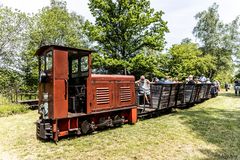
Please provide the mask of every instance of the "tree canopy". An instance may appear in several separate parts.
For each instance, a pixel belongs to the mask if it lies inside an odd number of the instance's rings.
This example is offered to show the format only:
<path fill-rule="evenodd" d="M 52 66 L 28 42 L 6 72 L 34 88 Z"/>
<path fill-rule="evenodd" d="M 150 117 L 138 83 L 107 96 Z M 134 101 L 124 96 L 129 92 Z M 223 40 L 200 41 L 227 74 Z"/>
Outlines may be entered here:
<path fill-rule="evenodd" d="M 0 66 L 1 68 L 10 67 L 14 68 L 17 64 L 15 63 L 19 56 L 19 53 L 24 50 L 25 46 L 24 47 L 24 43 L 26 39 L 26 31 L 28 30 L 29 24 L 29 19 L 27 15 L 28 14 L 23 13 L 18 10 L 12 10 L 11 8 L 0 6 L 0 58 Z"/>
<path fill-rule="evenodd" d="M 189 43 L 185 43 L 174 45 L 170 48 L 168 55 L 168 75 L 172 76 L 173 77 L 177 77 L 181 79 L 188 77 L 191 73 L 191 75 L 199 75 L 204 74 L 206 75 L 210 69 L 215 69 L 214 61 L 214 57 L 210 55 L 204 55 L 202 51 L 199 49 L 198 45 L 194 43 L 188 42 Z"/>
<path fill-rule="evenodd" d="M 150 7 L 150 1 L 148 0 L 90 0 L 89 5 L 90 10 L 92 14 L 96 19 L 95 24 L 86 21 L 85 29 L 87 34 L 92 41 L 97 42 L 98 50 L 102 53 L 104 57 L 113 61 L 119 60 L 120 61 L 127 61 L 124 63 L 128 65 L 129 59 L 137 55 L 144 48 L 148 48 L 162 51 L 165 43 L 164 38 L 165 32 L 168 32 L 167 22 L 162 19 L 163 11 L 154 11 L 154 9 Z M 110 66 L 112 67 L 116 73 L 127 67 L 122 65 L 120 68 L 115 68 L 114 69 L 115 65 Z M 106 69 L 108 68 L 106 65 Z"/>
<path fill-rule="evenodd" d="M 216 68 L 210 69 L 208 75 L 212 78 L 217 77 L 218 73 L 225 72 L 233 72 L 233 56 L 238 56 L 240 52 L 239 47 L 240 40 L 239 35 L 239 16 L 229 24 L 224 24 L 220 19 L 218 11 L 218 6 L 215 2 L 214 4 L 204 11 L 198 13 L 195 17 L 197 21 L 197 25 L 193 28 L 193 34 L 200 40 L 201 44 L 201 49 L 204 55 L 210 55 L 215 57 Z"/>
<path fill-rule="evenodd" d="M 21 55 L 21 69 L 24 74 L 24 78 L 25 86 L 28 86 L 28 88 L 32 88 L 35 86 L 36 90 L 36 85 L 38 78 L 37 72 L 38 66 L 37 60 L 34 56 L 34 54 L 38 48 L 44 45 L 59 45 L 79 48 L 83 47 L 87 47 L 87 39 L 83 33 L 83 27 L 84 21 L 82 16 L 74 12 L 69 12 L 67 9 L 66 2 L 63 1 L 51 0 L 50 6 L 43 7 L 38 13 L 34 14 L 31 18 L 31 26 L 27 32 L 29 36 L 28 43 L 24 45 L 28 46 Z"/>
<path fill-rule="evenodd" d="M 88 43 L 88 39 L 83 33 L 83 28 L 84 20 L 82 16 L 74 12 L 70 12 L 67 10 L 66 1 L 52 0 L 50 2 L 50 6 L 43 7 L 38 13 L 30 15 L 10 8 L 4 7 L 0 7 L 0 22 L 1 26 L 0 31 L 1 38 L 0 43 L 0 57 L 1 65 L 6 64 L 6 68 L 1 70 L 0 74 L 8 74 L 12 73 L 12 75 L 7 77 L 13 77 L 17 71 L 20 81 L 19 81 L 21 89 L 28 90 L 37 90 L 38 71 L 37 73 L 38 66 L 37 59 L 34 54 L 38 48 L 44 45 L 61 45 L 71 47 L 75 47 L 79 48 L 83 47 L 87 47 Z M 12 64 L 12 69 L 10 69 L 8 64 Z"/>
<path fill-rule="evenodd" d="M 82 16 L 74 12 L 70 12 L 68 11 L 66 6 L 66 2 L 62 1 L 51 0 L 51 5 L 43 8 L 38 13 L 33 16 L 32 25 L 31 29 L 30 30 L 30 41 L 29 45 L 37 47 L 50 44 L 67 46 L 72 47 L 86 47 L 86 42 L 84 38 L 85 38 L 82 32 L 83 23 L 84 21 Z"/>

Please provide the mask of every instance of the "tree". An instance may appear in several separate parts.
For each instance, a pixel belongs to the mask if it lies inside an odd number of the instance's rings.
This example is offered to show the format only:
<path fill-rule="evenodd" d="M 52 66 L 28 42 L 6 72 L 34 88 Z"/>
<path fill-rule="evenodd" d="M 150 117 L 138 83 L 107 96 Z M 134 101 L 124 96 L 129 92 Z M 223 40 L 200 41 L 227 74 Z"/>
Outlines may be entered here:
<path fill-rule="evenodd" d="M 232 56 L 239 54 L 239 31 L 238 33 L 239 25 L 239 18 L 237 18 L 232 22 L 229 24 L 224 24 L 220 19 L 218 12 L 218 6 L 215 2 L 213 5 L 208 8 L 209 9 L 198 13 L 195 17 L 198 21 L 196 27 L 194 27 L 193 33 L 200 41 L 202 45 L 201 49 L 202 49 L 204 55 L 208 54 L 214 57 L 215 57 L 215 59 L 216 69 L 212 70 L 209 71 L 209 76 L 213 78 L 217 76 L 218 73 L 225 72 L 233 72 L 233 63 Z"/>
<path fill-rule="evenodd" d="M 97 49 L 102 53 L 104 58 L 108 60 L 108 58 L 117 60 L 122 61 L 126 64 L 128 63 L 129 59 L 137 55 L 144 48 L 150 48 L 156 50 L 162 50 L 165 43 L 164 39 L 164 35 L 168 30 L 167 25 L 166 27 L 167 22 L 162 19 L 163 11 L 156 12 L 150 6 L 150 1 L 146 0 L 90 0 L 89 5 L 90 10 L 92 14 L 96 19 L 95 25 L 86 20 L 85 26 L 86 33 L 92 41 L 97 42 L 98 47 Z M 122 68 L 114 68 L 114 72 L 118 72 L 122 70 Z"/>
<path fill-rule="evenodd" d="M 0 6 L 0 58 L 0 67 L 3 68 L 9 68 L 11 67 L 16 69 L 16 65 L 18 64 L 14 63 L 19 59 L 19 53 L 24 50 L 24 45 L 23 45 L 26 40 L 26 34 L 25 34 L 29 26 L 29 20 L 28 16 L 24 13 L 23 13 L 18 10 L 12 10 L 11 8 Z"/>
<path fill-rule="evenodd" d="M 167 71 L 169 76 L 176 77 L 180 79 L 187 78 L 190 74 L 195 75 L 199 75 L 203 74 L 207 75 L 209 69 L 215 69 L 214 60 L 214 58 L 210 55 L 204 55 L 202 51 L 198 49 L 198 48 L 197 44 L 191 43 L 184 43 L 180 44 L 177 44 L 172 46 L 169 51 L 168 56 L 169 61 L 168 62 L 168 66 L 167 64 L 168 69 Z"/>
<path fill-rule="evenodd" d="M 17 88 L 18 90 L 22 81 L 22 78 L 19 72 L 16 71 L 8 68 L 1 68 L 0 71 L 0 94 L 3 94 L 8 96 L 8 97 L 12 96 L 12 94 L 16 92 Z"/>
<path fill-rule="evenodd" d="M 191 43 L 193 41 L 189 38 L 184 38 L 183 40 L 182 38 L 181 44 Z"/>
<path fill-rule="evenodd" d="M 72 47 L 86 47 L 87 45 L 87 40 L 85 36 L 84 36 L 82 32 L 83 24 L 83 16 L 79 15 L 74 12 L 68 12 L 66 2 L 64 1 L 51 0 L 51 5 L 43 8 L 40 12 L 35 15 L 34 15 L 31 29 L 30 30 L 30 41 L 29 45 L 34 47 L 37 48 L 44 45 L 62 45 Z"/>
<path fill-rule="evenodd" d="M 32 16 L 31 27 L 28 33 L 29 37 L 29 41 L 27 45 L 27 49 L 21 54 L 21 70 L 23 71 L 25 84 L 28 89 L 32 89 L 37 90 L 38 67 L 37 58 L 34 57 L 36 50 L 40 47 L 44 45 L 60 45 L 79 48 L 83 47 L 87 47 L 88 43 L 86 36 L 82 33 L 84 21 L 82 16 L 77 14 L 74 12 L 69 12 L 67 9 L 67 5 L 65 1 L 51 0 L 51 5 L 43 8 L 36 14 Z"/>
<path fill-rule="evenodd" d="M 27 33 L 27 30 L 28 32 L 30 19 L 28 15 L 18 10 L 14 10 L 10 8 L 2 6 L 0 6 L 0 62 L 0 92 L 5 94 L 11 95 L 11 93 L 15 93 L 15 92 L 23 81 L 22 77 L 22 73 L 20 69 L 19 68 L 19 63 L 21 55 L 20 53 L 24 51 L 26 47 L 27 37 L 26 31 Z"/>
<path fill-rule="evenodd" d="M 162 77 L 166 76 L 161 71 L 159 68 L 159 59 L 160 57 L 156 55 L 146 55 L 143 53 L 141 53 L 130 59 L 130 64 L 128 70 L 129 70 L 131 74 L 135 75 L 135 77 L 141 77 L 139 76 L 144 75 L 150 78 L 157 77 Z"/>

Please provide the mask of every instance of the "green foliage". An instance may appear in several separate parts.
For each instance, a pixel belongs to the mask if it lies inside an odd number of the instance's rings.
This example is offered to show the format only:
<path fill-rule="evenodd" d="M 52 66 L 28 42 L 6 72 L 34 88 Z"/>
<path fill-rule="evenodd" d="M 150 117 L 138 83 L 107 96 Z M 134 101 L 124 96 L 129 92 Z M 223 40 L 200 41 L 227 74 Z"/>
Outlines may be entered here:
<path fill-rule="evenodd" d="M 238 55 L 240 50 L 239 45 L 239 20 L 238 16 L 235 20 L 228 24 L 225 24 L 221 21 L 220 20 L 218 10 L 218 6 L 215 2 L 213 5 L 208 8 L 209 9 L 198 13 L 195 17 L 198 21 L 196 26 L 193 31 L 193 34 L 202 42 L 202 46 L 201 48 L 203 52 L 204 56 L 208 54 L 214 57 L 216 65 L 216 69 L 209 70 L 210 77 L 214 78 L 214 77 L 218 76 L 218 73 L 225 72 L 233 72 L 233 63 L 232 56 L 234 56 Z"/>
<path fill-rule="evenodd" d="M 230 83 L 234 82 L 234 78 L 232 74 L 232 72 L 228 72 L 223 71 L 219 72 L 218 71 L 217 77 L 216 75 L 215 79 L 221 82 L 222 87 L 225 87 L 223 85 L 226 83 Z"/>
<path fill-rule="evenodd" d="M 17 63 L 16 63 L 19 58 L 19 54 L 24 48 L 24 43 L 26 39 L 26 34 L 25 34 L 28 28 L 29 23 L 29 19 L 27 15 L 24 13 L 17 10 L 12 10 L 11 8 L 0 6 L 0 38 L 0 67 L 4 67 L 7 68 L 12 67 L 16 67 Z"/>
<path fill-rule="evenodd" d="M 93 68 L 98 72 L 125 74 L 132 74 L 138 77 L 143 74 L 149 77 L 157 76 L 162 77 L 167 75 L 181 79 L 191 74 L 196 75 L 204 74 L 209 77 L 217 79 L 221 81 L 230 81 L 232 77 L 233 67 L 233 56 L 239 66 L 240 49 L 239 16 L 229 24 L 224 24 L 220 19 L 218 12 L 218 5 L 215 3 L 206 10 L 198 13 L 195 17 L 198 22 L 192 33 L 200 40 L 201 44 L 200 50 L 196 44 L 191 43 L 191 39 L 185 38 L 181 44 L 172 46 L 168 53 L 164 54 L 158 54 L 163 50 L 165 42 L 164 35 L 168 31 L 167 22 L 162 19 L 163 11 L 155 11 L 150 6 L 150 0 L 90 0 L 89 5 L 91 13 L 96 19 L 95 23 L 84 22 L 83 17 L 74 12 L 69 12 L 67 8 L 67 2 L 60 0 L 50 0 L 50 6 L 44 7 L 38 13 L 31 15 L 9 8 L 0 5 L 0 90 L 5 93 L 9 93 L 17 89 L 29 91 L 36 91 L 38 78 L 38 65 L 37 60 L 34 54 L 39 47 L 43 45 L 61 45 L 78 48 L 89 47 L 89 38 L 98 53 L 93 54 Z"/>
<path fill-rule="evenodd" d="M 69 12 L 67 9 L 66 5 L 67 5 L 65 1 L 63 1 L 51 0 L 51 5 L 43 8 L 38 13 L 33 16 L 32 26 L 30 30 L 30 43 L 29 45 L 33 46 L 36 48 L 43 45 L 60 45 L 72 47 L 86 47 L 86 44 L 84 40 L 84 36 L 82 33 L 83 21 L 83 17 L 79 15 L 74 12 Z"/>
<path fill-rule="evenodd" d="M 27 106 L 18 104 L 14 104 L 10 102 L 9 101 L 8 99 L 4 97 L 0 94 L 0 117 L 3 117 L 15 114 L 24 113 L 26 113 L 28 110 Z"/>
<path fill-rule="evenodd" d="M 163 11 L 156 12 L 150 6 L 150 1 L 146 0 L 118 0 L 114 1 L 110 0 L 90 0 L 89 5 L 92 15 L 97 19 L 94 25 L 87 20 L 85 24 L 86 33 L 92 41 L 97 42 L 98 48 L 106 58 L 115 59 L 114 62 L 121 64 L 124 60 L 124 65 L 128 63 L 130 59 L 138 54 L 140 50 L 145 47 L 157 50 L 162 50 L 164 46 L 164 33 L 168 31 L 166 24 L 166 22 L 162 19 Z M 118 64 L 116 68 L 114 63 L 111 67 L 116 73 L 121 71 Z M 110 65 L 106 66 L 107 70 Z M 120 62 L 116 62 L 117 59 Z"/>
<path fill-rule="evenodd" d="M 215 69 L 214 60 L 214 58 L 210 55 L 203 55 L 202 51 L 198 48 L 197 44 L 191 43 L 184 43 L 177 45 L 173 45 L 170 49 L 168 55 L 168 60 L 169 58 L 167 65 L 168 69 L 167 71 L 168 75 L 172 76 L 173 77 L 177 77 L 181 79 L 185 78 L 191 74 L 192 75 L 199 75 L 203 74 L 207 75 L 209 69 Z"/>
<path fill-rule="evenodd" d="M 92 54 L 92 60 L 94 72 L 99 73 L 103 73 L 114 74 L 112 73 L 124 74 L 123 70 L 129 66 L 129 62 L 124 60 L 120 60 L 104 56 L 97 53 L 93 53 L 95 54 Z"/>
<path fill-rule="evenodd" d="M 194 28 L 193 30 L 193 34 L 202 42 L 204 46 L 203 51 L 204 49 L 204 54 L 215 54 L 213 49 L 216 48 L 219 43 L 220 39 L 220 34 L 219 30 L 223 25 L 224 24 L 220 21 L 218 11 L 218 6 L 215 2 L 211 7 L 208 8 L 208 10 L 203 11 L 196 14 L 195 18 L 198 20 L 197 24 Z"/>
<path fill-rule="evenodd" d="M 37 58 L 33 56 L 33 53 L 36 52 L 32 49 L 29 49 L 24 52 L 21 53 L 21 60 L 20 64 L 21 64 L 20 68 L 23 73 L 22 77 L 23 81 L 22 86 L 22 90 L 27 91 L 37 91 L 38 77 L 38 65 Z"/>
<path fill-rule="evenodd" d="M 22 79 L 21 80 L 21 75 L 16 71 L 9 69 L 0 68 L 0 93 L 2 93 L 6 94 L 10 96 L 13 92 L 14 94 L 17 88 L 18 88 L 20 83 L 21 83 Z"/>
<path fill-rule="evenodd" d="M 26 106 L 18 104 L 8 104 L 4 105 L 0 105 L 0 117 L 3 117 L 15 114 L 24 113 L 26 113 L 28 110 Z"/>
<path fill-rule="evenodd" d="M 239 71 L 234 75 L 233 79 L 240 79 L 240 72 Z"/>
<path fill-rule="evenodd" d="M 82 34 L 83 22 L 83 17 L 79 15 L 74 12 L 69 12 L 67 9 L 66 2 L 64 1 L 51 0 L 51 5 L 43 8 L 36 14 L 32 17 L 31 26 L 29 30 L 29 37 L 30 39 L 27 45 L 27 49 L 21 54 L 21 58 L 22 62 L 21 65 L 21 69 L 24 73 L 24 82 L 27 90 L 37 90 L 38 72 L 38 65 L 37 58 L 33 55 L 39 47 L 45 45 L 61 45 L 71 47 L 81 48 L 87 46 L 87 41 L 86 37 Z"/>
<path fill-rule="evenodd" d="M 159 77 L 163 77 L 164 76 L 162 72 L 159 69 L 158 63 L 159 57 L 155 55 L 146 55 L 143 53 L 137 54 L 134 58 L 130 59 L 130 65 L 129 69 L 131 73 L 132 74 L 136 76 L 137 77 L 141 77 L 139 76 L 144 75 L 150 78 L 151 77 L 155 77 L 155 76 Z"/>
<path fill-rule="evenodd" d="M 37 13 L 33 15 L 28 15 L 17 10 L 13 10 L 10 8 L 0 6 L 0 45 L 0 54 L 1 80 L 0 89 L 7 88 L 6 86 L 14 86 L 19 89 L 27 91 L 37 91 L 38 71 L 38 67 L 37 58 L 33 55 L 39 47 L 43 45 L 62 45 L 72 47 L 86 47 L 88 43 L 87 37 L 82 33 L 83 23 L 83 17 L 73 12 L 68 12 L 65 1 L 51 0 L 51 5 L 43 8 Z M 8 90 L 5 90 L 6 93 Z"/>

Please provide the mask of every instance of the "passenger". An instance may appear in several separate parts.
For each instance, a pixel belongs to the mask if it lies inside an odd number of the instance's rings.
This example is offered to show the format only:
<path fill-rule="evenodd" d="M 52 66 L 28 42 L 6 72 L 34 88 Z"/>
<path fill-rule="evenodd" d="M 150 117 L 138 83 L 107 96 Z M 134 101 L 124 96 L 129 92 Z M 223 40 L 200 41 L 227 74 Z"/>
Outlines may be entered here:
<path fill-rule="evenodd" d="M 159 83 L 163 83 L 165 80 L 166 79 L 162 77 L 159 81 Z"/>
<path fill-rule="evenodd" d="M 166 76 L 166 80 L 162 83 L 166 84 L 170 84 L 173 83 L 172 80 L 173 79 L 169 76 Z"/>
<path fill-rule="evenodd" d="M 194 76 L 193 78 L 195 82 L 195 84 L 200 84 L 201 82 L 199 80 L 198 76 Z"/>
<path fill-rule="evenodd" d="M 193 80 L 193 76 L 191 74 L 188 78 L 188 80 L 187 84 L 195 84 L 197 83 Z"/>
<path fill-rule="evenodd" d="M 217 87 L 218 89 L 218 85 L 217 81 L 214 81 L 212 84 L 213 86 L 210 91 L 212 97 L 216 97 L 218 95 L 218 91 Z"/>
<path fill-rule="evenodd" d="M 202 74 L 200 78 L 199 77 L 199 81 L 202 83 L 205 83 L 207 81 L 206 77 Z"/>
<path fill-rule="evenodd" d="M 240 95 L 240 84 L 239 80 L 235 80 L 234 85 L 235 95 Z"/>
<path fill-rule="evenodd" d="M 220 85 L 221 85 L 219 81 L 217 80 L 216 79 L 217 87 L 218 91 L 220 91 Z"/>
<path fill-rule="evenodd" d="M 179 83 L 179 81 L 177 77 L 176 76 L 173 80 L 173 83 Z"/>
<path fill-rule="evenodd" d="M 151 83 L 159 83 L 161 81 L 156 77 L 154 77 Z"/>
<path fill-rule="evenodd" d="M 206 83 L 208 84 L 212 83 L 211 82 L 209 78 L 206 78 Z"/>
<path fill-rule="evenodd" d="M 229 84 L 226 82 L 224 86 L 225 86 L 226 93 L 229 89 Z"/>
<path fill-rule="evenodd" d="M 146 79 L 144 75 L 142 75 L 139 80 L 135 82 L 138 86 L 139 88 L 138 93 L 139 91 L 140 96 L 143 95 L 144 97 L 144 101 L 145 99 L 148 104 L 151 102 L 149 102 L 150 92 L 150 81 L 147 79 Z"/>

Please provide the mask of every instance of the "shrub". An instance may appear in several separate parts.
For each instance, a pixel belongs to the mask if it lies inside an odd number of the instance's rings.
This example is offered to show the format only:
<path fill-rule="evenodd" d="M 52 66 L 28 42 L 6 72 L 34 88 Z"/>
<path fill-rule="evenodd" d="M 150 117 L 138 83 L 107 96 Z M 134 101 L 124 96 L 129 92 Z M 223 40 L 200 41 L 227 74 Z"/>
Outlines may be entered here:
<path fill-rule="evenodd" d="M 22 113 L 26 113 L 28 110 L 27 106 L 18 104 L 7 104 L 3 105 L 0 105 L 0 117 L 2 117 L 15 114 Z"/>

